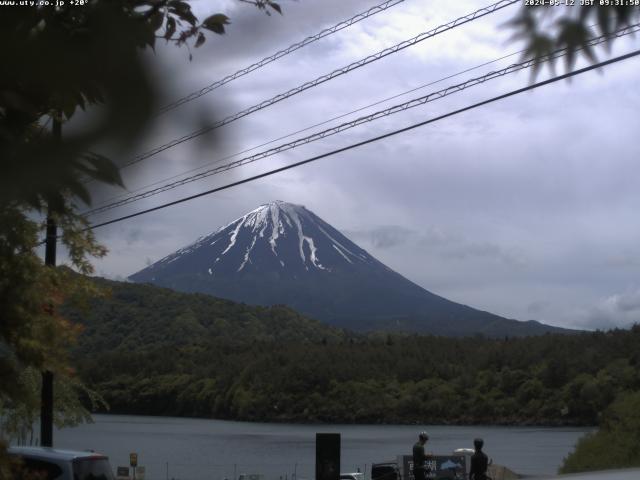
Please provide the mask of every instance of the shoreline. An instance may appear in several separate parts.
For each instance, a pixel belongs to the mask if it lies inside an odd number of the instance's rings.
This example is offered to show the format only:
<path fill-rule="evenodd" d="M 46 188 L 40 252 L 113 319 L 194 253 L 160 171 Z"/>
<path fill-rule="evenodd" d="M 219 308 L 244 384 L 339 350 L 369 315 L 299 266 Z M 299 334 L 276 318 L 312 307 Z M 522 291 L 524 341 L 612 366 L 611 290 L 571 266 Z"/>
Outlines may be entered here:
<path fill-rule="evenodd" d="M 159 418 L 166 418 L 219 421 L 240 423 L 257 424 L 292 425 L 316 425 L 320 426 L 327 425 L 366 426 L 415 426 L 426 425 L 442 427 L 450 426 L 455 427 L 494 427 L 515 428 L 519 427 L 534 428 L 590 428 L 597 429 L 597 425 L 574 422 L 554 423 L 514 422 L 504 422 L 492 423 L 480 421 L 476 422 L 441 422 L 425 421 L 397 422 L 361 422 L 347 421 L 338 419 L 329 421 L 317 421 L 310 419 L 273 418 L 263 419 L 222 418 L 168 414 L 152 414 L 136 412 L 129 412 L 100 411 L 91 412 L 91 416 L 97 415 L 112 416 L 139 416 Z"/>

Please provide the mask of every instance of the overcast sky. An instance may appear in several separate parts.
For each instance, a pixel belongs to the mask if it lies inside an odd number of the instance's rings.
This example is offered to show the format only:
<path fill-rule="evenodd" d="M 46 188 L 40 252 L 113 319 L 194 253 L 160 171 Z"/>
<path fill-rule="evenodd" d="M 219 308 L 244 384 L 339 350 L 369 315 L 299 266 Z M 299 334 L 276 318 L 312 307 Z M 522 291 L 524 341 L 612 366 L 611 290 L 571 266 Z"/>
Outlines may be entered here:
<path fill-rule="evenodd" d="M 640 320 L 640 208 L 638 120 L 638 59 L 631 60 L 529 92 L 296 169 L 95 231 L 98 237 L 110 250 L 108 257 L 95 263 L 98 274 L 114 278 L 127 276 L 264 203 L 277 199 L 306 206 L 390 267 L 425 288 L 446 298 L 507 317 L 578 328 L 627 327 Z M 523 45 L 509 40 L 514 31 L 502 25 L 517 13 L 515 6 L 440 35 L 219 129 L 216 134 L 172 148 L 123 172 L 128 189 L 134 190 L 378 101 L 520 50 Z M 197 129 L 203 117 L 219 119 L 488 4 L 480 1 L 408 0 L 397 6 L 290 55 L 157 119 L 140 148 L 141 152 Z M 232 17 L 226 36 L 210 36 L 203 47 L 194 51 L 191 63 L 185 48 L 161 47 L 149 58 L 170 99 L 178 98 L 376 4 L 377 0 L 317 0 L 281 1 L 284 15 L 267 16 L 246 4 L 233 0 L 217 2 L 192 1 L 199 17 L 221 11 Z M 528 84 L 531 76 L 524 71 L 227 173 L 197 182 L 90 219 L 98 222 L 201 191 L 403 127 Z M 363 111 L 368 113 L 509 65 L 521 57 L 513 56 Z M 610 54 L 600 49 L 600 59 L 637 48 L 637 38 L 618 40 Z M 106 199 L 123 192 L 109 191 L 97 199 Z"/>

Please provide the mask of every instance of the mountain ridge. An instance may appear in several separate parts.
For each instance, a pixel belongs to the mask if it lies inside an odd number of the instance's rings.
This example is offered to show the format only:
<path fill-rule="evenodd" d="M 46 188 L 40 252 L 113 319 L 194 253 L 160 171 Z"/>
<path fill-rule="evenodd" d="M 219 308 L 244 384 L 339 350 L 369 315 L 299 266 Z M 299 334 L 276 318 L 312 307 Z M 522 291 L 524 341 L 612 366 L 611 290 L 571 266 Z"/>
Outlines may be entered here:
<path fill-rule="evenodd" d="M 339 327 L 360 331 L 390 330 L 453 336 L 480 334 L 491 336 L 540 334 L 565 330 L 535 322 L 519 322 L 448 300 L 421 287 L 385 265 L 305 207 L 281 201 L 275 201 L 260 206 L 220 228 L 129 277 L 134 282 L 147 282 L 185 292 L 198 292 L 255 305 L 285 304 L 305 315 Z"/>

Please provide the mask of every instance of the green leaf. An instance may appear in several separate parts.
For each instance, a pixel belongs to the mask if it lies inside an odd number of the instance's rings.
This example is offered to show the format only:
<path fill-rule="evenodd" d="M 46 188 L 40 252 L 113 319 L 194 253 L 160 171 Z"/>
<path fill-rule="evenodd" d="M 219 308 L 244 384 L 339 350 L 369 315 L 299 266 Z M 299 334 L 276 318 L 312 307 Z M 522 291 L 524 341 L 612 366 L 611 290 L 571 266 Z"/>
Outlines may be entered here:
<path fill-rule="evenodd" d="M 82 156 L 78 165 L 78 169 L 82 171 L 82 173 L 90 178 L 107 184 L 114 185 L 123 186 L 123 181 L 118 168 L 114 162 L 105 156 L 90 152 L 87 152 Z"/>
<path fill-rule="evenodd" d="M 524 58 L 529 58 L 540 59 L 551 53 L 554 49 L 554 40 L 549 36 L 545 34 L 536 34 L 531 36 L 530 42 L 529 42 L 523 55 Z M 533 65 L 532 72 L 532 78 L 535 78 L 537 74 L 540 70 L 543 64 L 541 62 L 537 62 Z M 553 70 L 553 59 L 548 63 Z"/>
<path fill-rule="evenodd" d="M 175 14 L 181 19 L 187 22 L 193 26 L 197 23 L 197 19 L 192 12 L 189 4 L 185 2 L 177 0 L 169 1 L 169 10 Z"/>
<path fill-rule="evenodd" d="M 222 14 L 215 14 L 208 17 L 203 21 L 202 26 L 205 28 L 218 34 L 224 34 L 225 32 L 224 25 L 229 24 L 229 19 L 226 15 Z"/>
<path fill-rule="evenodd" d="M 153 32 L 157 31 L 162 25 L 164 22 L 164 14 L 158 11 L 154 13 L 150 16 L 149 22 L 150 26 Z"/>
<path fill-rule="evenodd" d="M 85 186 L 80 182 L 73 181 L 68 183 L 67 187 L 72 194 L 74 196 L 78 198 L 86 205 L 91 205 L 91 196 Z"/>
<path fill-rule="evenodd" d="M 165 33 L 164 38 L 168 40 L 172 37 L 175 32 L 176 28 L 176 23 L 175 18 L 171 17 L 169 17 L 167 21 L 167 24 Z"/>
<path fill-rule="evenodd" d="M 269 2 L 270 7 L 276 11 L 281 15 L 282 15 L 282 12 L 281 8 L 279 4 L 274 2 Z"/>
<path fill-rule="evenodd" d="M 608 37 L 611 33 L 611 28 L 612 20 L 607 9 L 603 8 L 599 8 L 597 11 L 598 24 L 602 34 Z M 610 51 L 610 40 L 604 43 L 606 49 Z"/>
<path fill-rule="evenodd" d="M 206 38 L 204 34 L 201 32 L 199 32 L 198 35 L 197 39 L 195 43 L 195 48 L 201 47 L 200 46 L 204 43 L 205 43 Z"/>
<path fill-rule="evenodd" d="M 76 108 L 76 104 L 74 100 L 70 98 L 70 100 L 65 102 L 65 103 L 62 107 L 64 114 L 67 119 L 70 119 L 74 113 Z"/>
<path fill-rule="evenodd" d="M 581 51 L 593 62 L 597 60 L 593 51 L 588 45 L 588 41 L 592 34 L 589 28 L 580 22 L 564 19 L 558 22 L 561 34 L 558 37 L 558 45 L 562 47 L 566 47 L 567 51 L 566 62 L 567 68 L 573 67 L 577 53 Z"/>
<path fill-rule="evenodd" d="M 191 11 L 191 8 L 189 4 L 183 1 L 179 0 L 173 0 L 168 3 L 171 8 L 180 13 L 187 12 Z"/>

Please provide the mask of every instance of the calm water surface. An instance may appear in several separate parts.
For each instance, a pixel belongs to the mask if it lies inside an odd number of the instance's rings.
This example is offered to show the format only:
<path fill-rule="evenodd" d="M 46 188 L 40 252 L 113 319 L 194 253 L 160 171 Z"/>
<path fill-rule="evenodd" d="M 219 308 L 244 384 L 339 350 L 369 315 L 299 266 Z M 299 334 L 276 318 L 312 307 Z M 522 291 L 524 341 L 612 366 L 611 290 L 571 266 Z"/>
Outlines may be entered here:
<path fill-rule="evenodd" d="M 303 425 L 251 423 L 165 417 L 95 415 L 95 423 L 56 431 L 54 435 L 55 447 L 75 449 L 93 449 L 109 456 L 113 467 L 128 465 L 130 452 L 138 452 L 139 464 L 146 467 L 146 480 L 214 480 L 233 479 L 234 475 L 258 473 L 264 475 L 264 480 L 277 480 L 310 479 L 314 478 L 315 432 L 336 432 L 342 434 L 341 471 L 346 472 L 359 470 L 368 473 L 372 463 L 394 459 L 398 454 L 408 454 L 420 430 L 426 429 L 431 436 L 427 450 L 434 453 L 450 453 L 456 448 L 471 447 L 473 438 L 479 436 L 485 439 L 485 450 L 495 463 L 505 465 L 520 474 L 554 474 L 562 460 L 573 448 L 577 440 L 591 429 L 582 428 L 488 427 L 343 425 Z"/>

